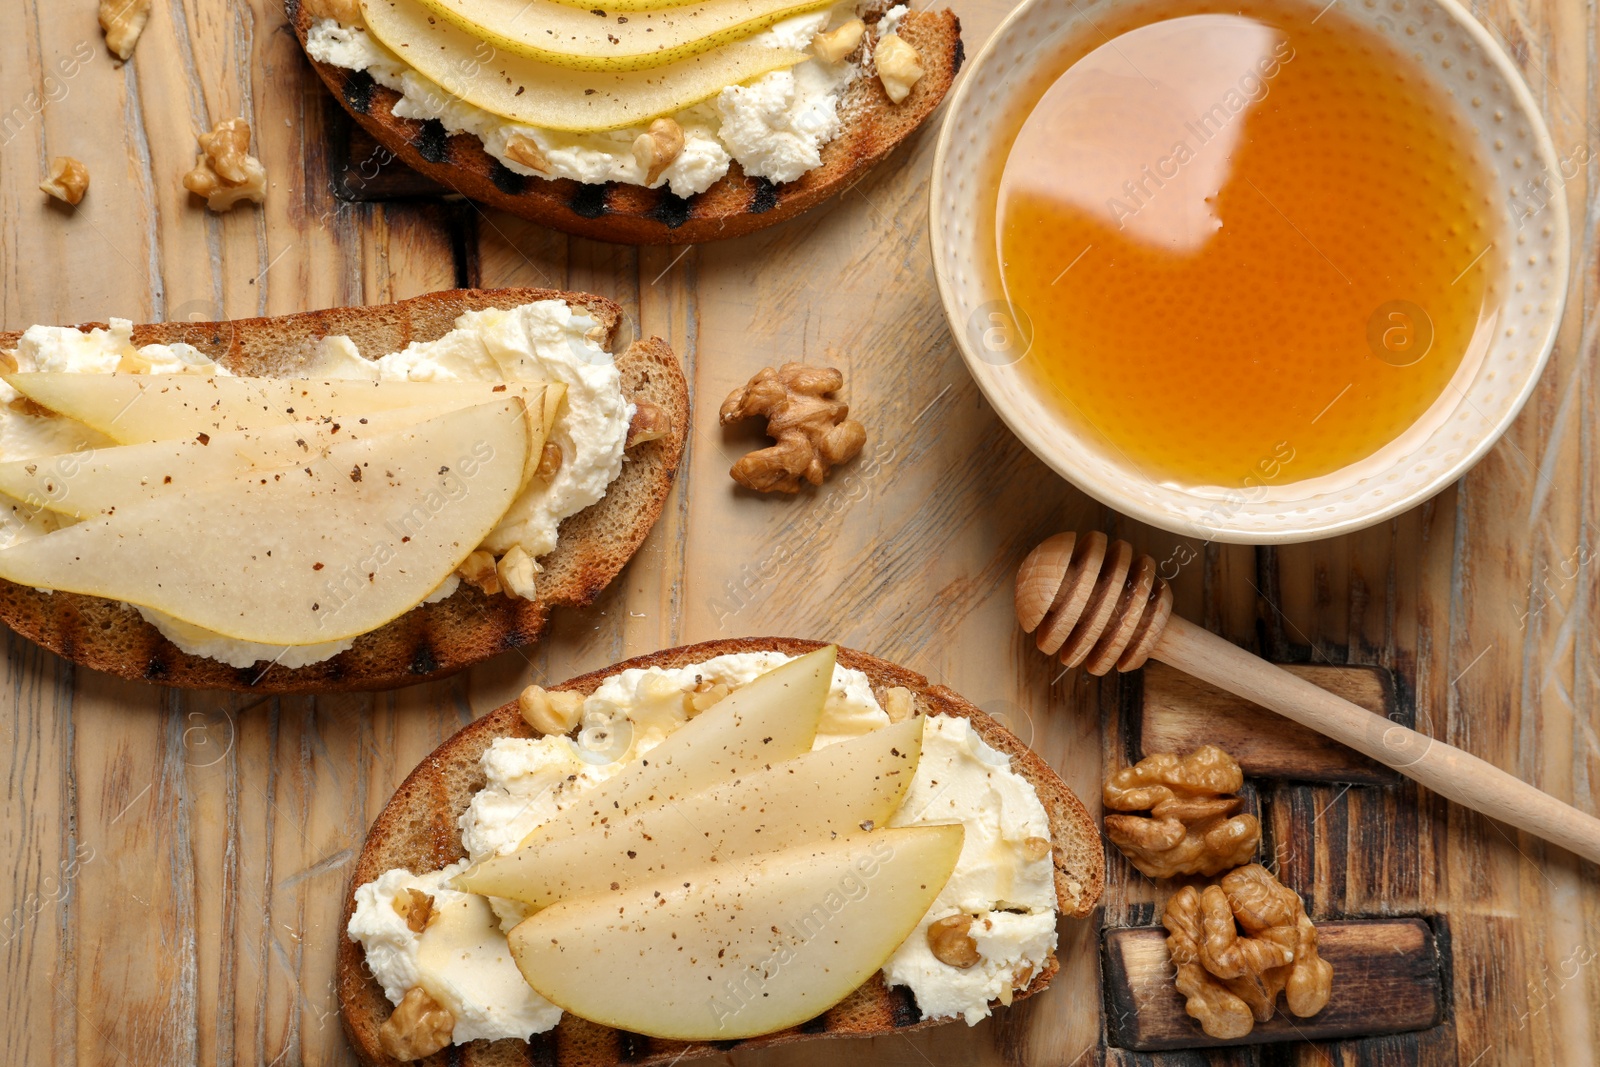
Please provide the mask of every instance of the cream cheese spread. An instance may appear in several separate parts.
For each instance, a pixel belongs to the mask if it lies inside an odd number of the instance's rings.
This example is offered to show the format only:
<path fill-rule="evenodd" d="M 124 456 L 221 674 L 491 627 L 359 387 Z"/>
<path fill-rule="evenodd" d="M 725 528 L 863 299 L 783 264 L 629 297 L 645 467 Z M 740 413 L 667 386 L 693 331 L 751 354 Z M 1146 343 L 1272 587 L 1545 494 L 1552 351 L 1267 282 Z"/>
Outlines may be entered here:
<path fill-rule="evenodd" d="M 559 381 L 567 386 L 566 398 L 550 438 L 562 448 L 562 466 L 548 482 L 535 481 L 521 493 L 481 547 L 498 555 L 518 545 L 536 559 L 555 548 L 559 522 L 601 499 L 622 468 L 628 426 L 636 408 L 625 398 L 614 359 L 588 334 L 598 325 L 583 310 L 549 299 L 506 310 L 465 311 L 445 336 L 372 359 L 365 358 L 347 336 L 326 336 L 297 372 L 301 377 L 418 380 Z M 14 358 L 19 370 L 85 373 L 191 373 L 228 376 L 230 372 L 187 344 L 133 346 L 129 320 L 111 319 L 111 328 L 83 332 L 71 327 L 33 326 L 21 336 Z M 139 608 L 139 613 L 181 650 L 243 668 L 268 660 L 290 668 L 323 661 L 351 647 L 353 640 L 298 646 L 276 646 L 241 641 L 199 628 L 160 612 Z M 16 392 L 0 381 L 0 461 L 35 458 L 112 444 L 116 442 L 74 420 L 32 413 Z M 13 500 L 0 516 L 0 548 L 57 529 L 70 519 Z M 452 574 L 424 603 L 430 603 L 454 593 L 460 581 Z"/>
<path fill-rule="evenodd" d="M 746 174 L 780 183 L 794 180 L 820 164 L 821 149 L 839 130 L 838 102 L 845 88 L 861 73 L 853 60 L 831 65 L 813 57 L 788 70 L 771 72 L 673 115 L 685 134 L 683 151 L 649 187 L 667 186 L 675 195 L 687 197 L 704 191 L 725 175 L 732 161 L 738 161 Z M 346 69 L 365 71 L 378 83 L 402 95 L 392 110 L 397 117 L 440 121 L 447 132 L 475 134 L 488 153 L 514 172 L 530 176 L 568 178 L 585 183 L 619 182 L 644 186 L 646 174 L 631 149 L 644 126 L 587 135 L 553 131 L 508 121 L 458 99 L 430 81 L 362 29 L 325 18 L 314 23 L 307 35 L 307 52 L 313 59 Z M 793 16 L 751 38 L 752 42 L 807 52 L 816 33 L 854 15 L 847 4 L 837 10 Z M 517 135 L 533 139 L 550 166 L 548 172 L 530 168 L 507 155 L 507 144 Z"/>
<path fill-rule="evenodd" d="M 1028 838 L 1049 838 L 1048 817 L 1030 783 L 1010 769 L 1008 758 L 985 744 L 962 718 L 938 716 L 925 720 L 922 761 L 893 825 L 962 822 L 967 836 L 955 871 L 928 914 L 883 970 L 888 983 L 910 987 L 926 1018 L 962 1017 L 970 1024 L 988 1016 L 990 1000 L 1003 999 L 1049 956 L 1056 944 L 1053 863 L 1025 851 Z M 416 875 L 396 868 L 359 888 L 347 936 L 365 946 L 368 966 L 393 1004 L 419 983 L 433 995 L 432 979 L 416 965 L 434 929 L 413 935 L 393 909 L 394 896 L 411 887 L 431 893 L 456 873 L 489 856 L 505 854 L 582 793 L 646 753 L 686 720 L 684 695 L 717 682 L 735 688 L 792 658 L 776 651 L 725 655 L 689 667 L 630 669 L 609 678 L 585 700 L 576 736 L 496 739 L 480 759 L 486 781 L 458 822 L 467 859 L 443 871 Z M 525 985 L 512 1006 L 498 1011 L 490 1003 L 504 998 L 494 971 L 508 930 L 528 914 L 525 904 L 487 898 L 501 930 L 500 939 L 482 938 L 484 987 L 458 982 L 453 990 L 473 1019 L 474 1036 L 526 1038 L 555 1026 L 561 1012 Z M 862 735 L 890 723 L 863 673 L 836 665 L 814 748 Z M 975 916 L 972 932 L 984 959 L 964 971 L 938 962 L 927 948 L 926 926 L 958 912 Z"/>

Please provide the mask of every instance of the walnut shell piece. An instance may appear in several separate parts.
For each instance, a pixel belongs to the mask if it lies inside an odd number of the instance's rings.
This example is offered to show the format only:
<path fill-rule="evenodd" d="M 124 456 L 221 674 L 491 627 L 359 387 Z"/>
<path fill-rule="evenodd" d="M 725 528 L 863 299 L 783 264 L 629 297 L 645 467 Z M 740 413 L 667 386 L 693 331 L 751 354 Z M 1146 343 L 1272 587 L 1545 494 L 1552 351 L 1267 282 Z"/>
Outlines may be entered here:
<path fill-rule="evenodd" d="M 98 7 L 98 19 L 110 51 L 124 62 L 130 58 L 149 18 L 153 0 L 100 0 Z"/>
<path fill-rule="evenodd" d="M 183 177 L 183 185 L 189 191 L 206 199 L 208 208 L 218 212 L 227 211 L 245 199 L 259 203 L 264 199 L 266 186 L 265 169 L 258 159 L 248 153 L 252 129 L 244 118 L 234 118 L 218 123 L 211 132 L 197 135 L 201 151 L 194 168 Z"/>
<path fill-rule="evenodd" d="M 41 191 L 74 207 L 80 203 L 88 190 L 90 179 L 88 170 L 82 162 L 72 157 L 53 157 L 49 177 L 38 186 Z"/>
<path fill-rule="evenodd" d="M 766 367 L 729 395 L 720 409 L 720 421 L 725 426 L 756 415 L 768 419 L 767 434 L 778 443 L 740 458 L 729 473 L 742 486 L 760 492 L 798 492 L 803 482 L 819 487 L 831 469 L 856 457 L 865 445 L 866 433 L 861 423 L 848 418 L 849 406 L 832 396 L 844 386 L 839 370 L 787 363 L 776 369 Z"/>
<path fill-rule="evenodd" d="M 379 1042 L 385 1053 L 396 1060 L 411 1061 L 429 1056 L 450 1044 L 455 1018 L 447 1009 L 440 1005 L 419 985 L 408 990 L 400 1003 L 379 1029 Z"/>
<path fill-rule="evenodd" d="M 1182 757 L 1168 753 L 1154 754 L 1112 775 L 1105 784 L 1102 801 L 1109 810 L 1126 813 L 1148 811 L 1147 815 L 1109 814 L 1104 818 L 1107 835 L 1141 872 L 1154 879 L 1183 874 L 1215 875 L 1249 861 L 1260 844 L 1260 824 L 1255 815 L 1239 812 L 1244 800 L 1233 794 L 1243 786 L 1243 773 L 1236 761 L 1219 747 L 1206 745 Z"/>

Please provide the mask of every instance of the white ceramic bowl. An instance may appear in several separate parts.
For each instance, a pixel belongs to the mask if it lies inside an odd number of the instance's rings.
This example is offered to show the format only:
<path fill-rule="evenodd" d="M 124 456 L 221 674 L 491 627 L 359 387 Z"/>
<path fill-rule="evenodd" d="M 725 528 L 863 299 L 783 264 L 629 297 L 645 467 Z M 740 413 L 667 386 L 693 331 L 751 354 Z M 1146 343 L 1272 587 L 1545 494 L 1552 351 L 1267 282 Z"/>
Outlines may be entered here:
<path fill-rule="evenodd" d="M 1100 443 L 1081 433 L 1036 395 L 1017 359 L 1016 329 L 999 284 L 993 231 L 994 183 L 1015 131 L 997 118 L 1023 114 L 1053 81 L 1068 50 L 1081 54 L 1104 39 L 1094 27 L 1103 22 L 1122 24 L 1141 7 L 1148 22 L 1163 16 L 1153 0 L 1024 0 L 1002 23 L 967 70 L 949 105 L 934 160 L 930 220 L 936 274 L 949 324 L 973 377 L 1001 417 L 1035 454 L 1083 491 L 1132 518 L 1188 536 L 1240 543 L 1286 543 L 1330 536 L 1374 524 L 1428 499 L 1459 477 L 1495 443 L 1527 400 L 1552 348 L 1564 307 L 1570 268 L 1568 213 L 1562 185 L 1563 163 L 1525 83 L 1489 33 L 1455 0 L 1341 0 L 1340 11 L 1395 41 L 1442 90 L 1455 97 L 1481 143 L 1495 190 L 1505 197 L 1503 231 L 1511 247 L 1490 249 L 1502 262 L 1501 302 L 1483 359 L 1464 363 L 1431 417 L 1366 461 L 1321 478 L 1242 490 L 1196 489 L 1157 484 Z"/>

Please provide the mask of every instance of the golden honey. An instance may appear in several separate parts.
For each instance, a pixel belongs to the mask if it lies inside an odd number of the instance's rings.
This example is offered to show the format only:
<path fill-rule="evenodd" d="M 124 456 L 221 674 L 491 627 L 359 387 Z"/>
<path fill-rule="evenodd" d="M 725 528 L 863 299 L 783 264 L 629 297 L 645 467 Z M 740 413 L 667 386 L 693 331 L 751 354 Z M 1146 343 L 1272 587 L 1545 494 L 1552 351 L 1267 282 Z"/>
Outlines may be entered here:
<path fill-rule="evenodd" d="M 1422 80 L 1413 60 L 1337 10 L 1284 2 L 1212 4 L 1164 4 L 1161 20 L 1127 27 L 1100 25 L 1094 48 L 1071 60 L 1023 122 L 1004 165 L 996 206 L 997 253 L 1007 299 L 1032 332 L 1023 368 L 1062 412 L 1151 478 L 1170 484 L 1239 487 L 1315 478 L 1359 462 L 1401 435 L 1439 401 L 1473 342 L 1485 343 L 1484 312 L 1497 298 L 1497 205 L 1461 105 Z"/>

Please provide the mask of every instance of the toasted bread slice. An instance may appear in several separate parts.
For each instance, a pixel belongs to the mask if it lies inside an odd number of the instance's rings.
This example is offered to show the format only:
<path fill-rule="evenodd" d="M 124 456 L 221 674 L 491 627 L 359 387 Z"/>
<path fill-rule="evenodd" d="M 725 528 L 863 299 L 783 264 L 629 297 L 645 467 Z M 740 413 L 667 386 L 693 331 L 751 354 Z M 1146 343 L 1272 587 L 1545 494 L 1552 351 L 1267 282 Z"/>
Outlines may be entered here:
<path fill-rule="evenodd" d="M 620 183 L 586 184 L 566 179 L 544 179 L 516 174 L 487 153 L 474 135 L 447 136 L 440 122 L 397 118 L 391 109 L 400 97 L 365 74 L 313 61 L 313 67 L 347 111 L 380 143 L 414 169 L 456 192 L 550 227 L 586 237 L 631 244 L 687 244 L 739 236 L 792 217 L 851 187 L 934 113 L 965 59 L 958 17 L 946 11 L 909 13 L 896 32 L 916 49 L 925 72 L 902 103 L 892 103 L 871 69 L 849 87 L 840 102 L 841 132 L 823 148 L 821 165 L 793 181 L 781 184 L 745 175 L 737 163 L 713 186 L 689 199 L 677 196 L 665 187 L 654 189 Z M 315 17 L 309 4 L 287 0 L 288 17 L 303 47 Z M 889 4 L 875 0 L 863 17 L 874 24 Z"/>
<path fill-rule="evenodd" d="M 435 1067 L 506 1067 L 535 1063 L 569 1067 L 612 1067 L 619 1064 L 666 1064 L 734 1049 L 755 1048 L 817 1037 L 868 1036 L 932 1025 L 922 1017 L 909 990 L 885 986 L 880 972 L 843 1002 L 799 1028 L 748 1040 L 715 1044 L 687 1044 L 620 1032 L 566 1014 L 554 1030 L 528 1042 L 506 1040 L 450 1046 L 420 1063 Z M 439 869 L 464 857 L 456 821 L 485 781 L 479 767 L 480 755 L 500 736 L 536 737 L 513 701 L 474 722 L 443 743 L 403 782 L 372 826 L 355 868 L 344 911 L 343 930 L 354 912 L 354 889 L 397 866 L 419 873 Z M 1064 915 L 1082 918 L 1095 908 L 1104 886 L 1104 857 L 1097 825 L 1077 797 L 1040 757 L 989 716 L 957 694 L 913 672 L 867 654 L 839 648 L 838 664 L 865 672 L 880 700 L 885 689 L 902 685 L 913 692 L 918 712 L 966 717 L 988 745 L 1010 756 L 1012 768 L 1034 786 L 1050 821 L 1058 907 Z M 346 1032 L 362 1063 L 390 1067 L 399 1063 L 382 1052 L 377 1032 L 392 1010 L 378 983 L 368 974 L 360 944 L 340 938 L 336 982 Z M 822 646 L 820 642 L 777 638 L 747 638 L 708 642 L 642 656 L 568 681 L 554 689 L 591 694 L 605 679 L 630 668 L 681 667 L 726 654 L 770 650 L 797 656 Z M 1047 986 L 1059 967 L 1054 958 L 1014 1000 L 1033 995 Z"/>
<path fill-rule="evenodd" d="M 615 357 L 626 396 L 655 404 L 670 415 L 671 433 L 629 450 L 621 472 L 600 501 L 561 522 L 556 550 L 544 557 L 536 601 L 484 594 L 465 583 L 446 600 L 421 606 L 357 640 L 352 648 L 324 662 L 291 669 L 264 663 L 241 669 L 181 651 L 131 608 L 110 600 L 73 594 L 43 592 L 0 580 L 0 620 L 22 635 L 79 664 L 122 677 L 178 687 L 233 689 L 277 693 L 391 688 L 441 677 L 539 637 L 555 605 L 582 606 L 592 602 L 629 560 L 659 516 L 681 458 L 691 416 L 686 383 L 677 359 L 665 342 L 655 338 L 635 342 Z M 363 354 L 374 358 L 448 333 L 461 312 L 492 307 L 507 309 L 539 300 L 560 299 L 585 310 L 605 329 L 610 349 L 622 317 L 618 304 L 601 297 L 538 288 L 442 291 L 387 305 L 334 309 L 278 317 L 206 323 L 175 322 L 134 327 L 134 344 L 187 342 L 236 373 L 267 376 L 287 373 L 311 356 L 322 336 L 348 335 Z M 0 349 L 16 347 L 20 333 L 0 333 Z"/>

